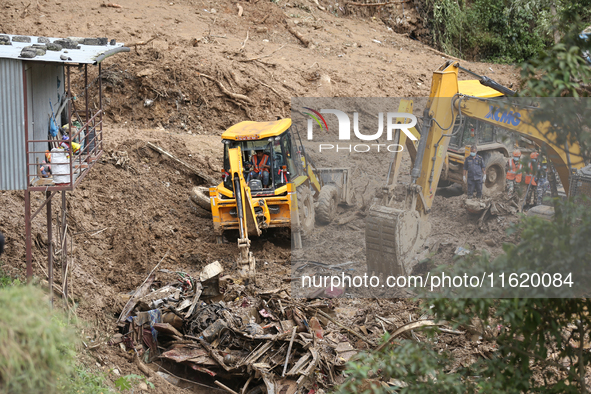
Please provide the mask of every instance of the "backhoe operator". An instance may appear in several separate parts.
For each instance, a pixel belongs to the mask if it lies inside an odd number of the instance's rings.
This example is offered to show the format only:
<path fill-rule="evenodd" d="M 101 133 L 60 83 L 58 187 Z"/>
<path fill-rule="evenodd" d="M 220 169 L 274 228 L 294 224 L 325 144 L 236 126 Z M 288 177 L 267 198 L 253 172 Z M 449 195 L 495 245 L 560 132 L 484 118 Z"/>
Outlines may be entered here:
<path fill-rule="evenodd" d="M 270 163 L 269 156 L 261 150 L 257 150 L 255 155 L 252 156 L 251 161 L 251 168 L 248 175 L 247 179 L 247 183 L 252 179 L 262 179 L 263 187 L 266 188 L 269 186 L 269 177 Z"/>
<path fill-rule="evenodd" d="M 476 192 L 476 198 L 482 198 L 482 187 L 483 183 L 486 179 L 484 162 L 482 157 L 477 154 L 477 146 L 472 144 L 470 155 L 464 160 L 464 166 L 463 179 L 466 184 L 467 181 L 467 192 L 468 198 L 473 198 L 474 189 Z"/>

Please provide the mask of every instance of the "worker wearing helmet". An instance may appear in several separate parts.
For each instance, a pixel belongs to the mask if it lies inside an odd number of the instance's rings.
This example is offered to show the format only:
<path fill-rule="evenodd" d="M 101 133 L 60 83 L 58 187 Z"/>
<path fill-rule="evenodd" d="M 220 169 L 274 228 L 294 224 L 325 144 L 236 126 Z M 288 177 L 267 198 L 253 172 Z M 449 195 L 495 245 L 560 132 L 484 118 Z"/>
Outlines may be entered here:
<path fill-rule="evenodd" d="M 548 178 L 548 165 L 546 157 L 542 157 L 541 164 L 538 170 L 537 179 L 538 179 L 537 192 L 537 196 L 536 205 L 541 205 L 543 201 L 544 196 L 550 191 L 550 184 Z"/>
<path fill-rule="evenodd" d="M 248 182 L 252 179 L 262 179 L 263 187 L 266 188 L 269 186 L 269 179 L 270 161 L 269 156 L 261 150 L 257 150 L 255 155 L 252 156 L 251 161 L 251 170 L 248 175 L 247 182 Z"/>
<path fill-rule="evenodd" d="M 521 159 L 521 150 L 517 149 L 513 151 L 512 159 L 511 157 L 507 163 L 506 170 L 506 183 L 507 187 L 508 197 L 512 196 L 514 192 L 516 183 L 518 186 L 522 180 L 522 165 L 520 161 Z"/>
<path fill-rule="evenodd" d="M 525 182 L 527 189 L 525 201 L 525 205 L 534 206 L 536 205 L 537 187 L 537 179 L 538 163 L 537 163 L 539 155 L 537 152 L 532 152 L 530 155 L 530 160 L 526 169 Z"/>
<path fill-rule="evenodd" d="M 480 155 L 477 155 L 477 146 L 472 144 L 470 155 L 464 161 L 464 172 L 463 178 L 464 182 L 467 182 L 467 189 L 468 198 L 472 198 L 475 190 L 476 192 L 476 198 L 482 198 L 482 186 L 486 178 L 485 171 L 485 167 L 483 159 Z"/>

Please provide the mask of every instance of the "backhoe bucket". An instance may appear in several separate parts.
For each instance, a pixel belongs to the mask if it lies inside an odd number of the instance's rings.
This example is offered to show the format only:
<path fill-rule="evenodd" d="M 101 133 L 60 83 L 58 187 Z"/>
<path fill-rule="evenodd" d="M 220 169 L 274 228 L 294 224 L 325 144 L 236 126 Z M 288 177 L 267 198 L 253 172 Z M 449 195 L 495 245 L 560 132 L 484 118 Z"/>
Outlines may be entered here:
<path fill-rule="evenodd" d="M 371 207 L 366 220 L 366 244 L 367 268 L 369 273 L 381 274 L 388 276 L 408 275 L 411 271 L 411 265 L 410 257 L 424 242 L 428 233 L 428 222 L 421 219 L 419 213 L 415 210 L 402 210 L 384 206 L 376 205 Z"/>
<path fill-rule="evenodd" d="M 239 269 L 241 276 L 247 279 L 252 280 L 253 283 L 256 283 L 256 261 L 252 252 L 250 252 L 250 240 L 247 238 L 238 238 L 239 255 L 236 264 Z"/>

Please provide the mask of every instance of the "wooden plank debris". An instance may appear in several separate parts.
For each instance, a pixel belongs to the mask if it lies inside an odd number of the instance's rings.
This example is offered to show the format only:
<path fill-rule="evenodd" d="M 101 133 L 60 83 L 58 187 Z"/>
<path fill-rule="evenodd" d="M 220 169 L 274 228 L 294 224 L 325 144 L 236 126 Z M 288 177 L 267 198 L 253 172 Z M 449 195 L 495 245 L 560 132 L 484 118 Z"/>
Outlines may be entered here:
<path fill-rule="evenodd" d="M 217 181 L 208 175 L 199 170 L 182 160 L 176 157 L 162 148 L 150 142 L 147 142 L 147 146 L 173 160 L 182 165 L 196 175 L 205 181 L 208 185 L 214 185 L 218 183 Z"/>

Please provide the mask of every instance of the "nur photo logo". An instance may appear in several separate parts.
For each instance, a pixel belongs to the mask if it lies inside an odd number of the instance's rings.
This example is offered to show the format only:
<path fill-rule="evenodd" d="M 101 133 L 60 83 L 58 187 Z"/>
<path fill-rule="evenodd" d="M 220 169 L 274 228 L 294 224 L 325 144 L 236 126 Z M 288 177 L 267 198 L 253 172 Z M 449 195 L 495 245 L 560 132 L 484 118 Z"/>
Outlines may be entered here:
<path fill-rule="evenodd" d="M 303 107 L 307 112 L 301 112 L 310 117 L 307 121 L 307 141 L 313 141 L 315 124 L 317 124 L 320 130 L 324 132 L 328 135 L 329 128 L 325 117 L 321 114 L 330 114 L 336 116 L 338 124 L 338 141 L 350 141 L 356 139 L 363 141 L 373 141 L 377 142 L 383 136 L 385 131 L 386 140 L 394 143 L 382 143 L 342 144 L 320 143 L 318 147 L 319 152 L 331 151 L 340 152 L 357 152 L 361 153 L 371 151 L 375 149 L 379 153 L 381 149 L 391 152 L 399 152 L 403 150 L 403 146 L 397 143 L 396 133 L 398 129 L 405 134 L 410 140 L 416 141 L 417 139 L 410 130 L 417 124 L 417 118 L 413 114 L 397 112 L 379 112 L 377 115 L 378 122 L 377 131 L 372 134 L 362 134 L 360 127 L 359 112 L 353 112 L 353 122 L 351 122 L 350 117 L 345 111 L 334 109 L 320 109 L 320 112 L 309 107 Z M 351 129 L 353 129 L 354 136 L 352 136 Z"/>

